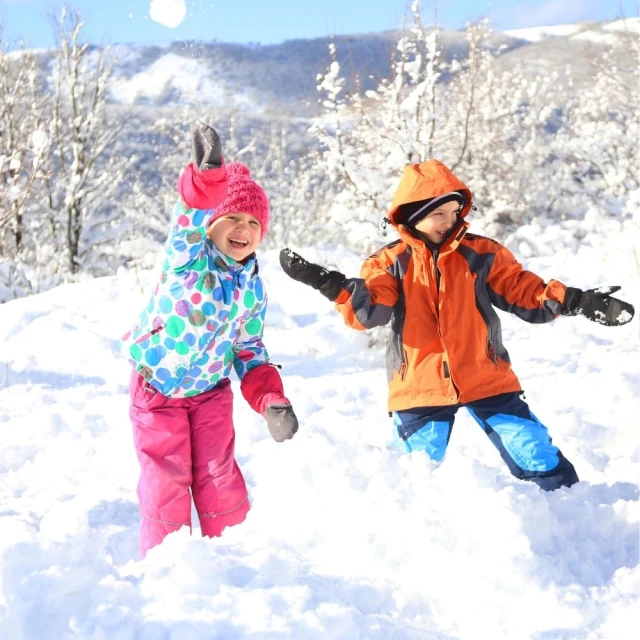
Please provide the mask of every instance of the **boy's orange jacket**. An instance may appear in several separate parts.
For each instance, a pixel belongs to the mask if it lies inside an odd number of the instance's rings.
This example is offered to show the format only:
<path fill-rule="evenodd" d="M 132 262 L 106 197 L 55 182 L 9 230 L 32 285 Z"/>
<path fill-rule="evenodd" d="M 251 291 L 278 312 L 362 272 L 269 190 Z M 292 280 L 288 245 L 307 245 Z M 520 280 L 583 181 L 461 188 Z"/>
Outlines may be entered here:
<path fill-rule="evenodd" d="M 391 323 L 391 334 L 387 347 L 387 371 L 389 383 L 388 409 L 394 411 L 425 406 L 438 406 L 464 403 L 508 392 L 521 391 L 520 383 L 511 368 L 509 356 L 503 345 L 499 318 L 494 307 L 510 312 L 531 323 L 551 322 L 560 312 L 566 290 L 565 285 L 553 279 L 546 285 L 539 276 L 524 269 L 504 246 L 488 238 L 467 233 L 468 224 L 464 219 L 471 207 L 471 192 L 447 167 L 435 160 L 407 166 L 392 203 L 389 217 L 401 239 L 386 246 L 363 262 L 360 278 L 348 278 L 335 304 L 349 326 L 362 330 Z M 456 190 L 465 191 L 466 203 L 461 213 L 462 220 L 452 235 L 434 253 L 399 222 L 397 214 L 399 205 L 431 198 Z"/>

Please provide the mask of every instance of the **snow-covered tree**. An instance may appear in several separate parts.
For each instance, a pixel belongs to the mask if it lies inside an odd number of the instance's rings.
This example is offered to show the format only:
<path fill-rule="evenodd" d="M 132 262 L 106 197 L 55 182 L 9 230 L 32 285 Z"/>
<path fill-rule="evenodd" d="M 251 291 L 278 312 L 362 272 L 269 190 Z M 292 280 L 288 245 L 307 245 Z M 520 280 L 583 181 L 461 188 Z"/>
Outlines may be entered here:
<path fill-rule="evenodd" d="M 569 81 L 557 72 L 530 77 L 520 65 L 501 71 L 499 63 L 500 51 L 494 51 L 491 42 L 492 32 L 486 21 L 468 25 L 466 32 L 469 45 L 469 54 L 446 88 L 446 102 L 452 106 L 454 116 L 450 122 L 450 134 L 445 142 L 444 157 L 450 159 L 450 167 L 472 186 L 475 204 L 479 210 L 474 219 L 480 218 L 487 234 L 503 239 L 521 225 L 550 215 L 564 187 L 561 181 L 553 179 L 558 169 L 558 161 L 551 148 L 553 133 L 561 123 L 558 83 Z"/>
<path fill-rule="evenodd" d="M 38 64 L 35 57 L 25 50 L 6 51 L 0 37 L 0 301 L 13 297 L 31 289 L 26 266 L 29 261 L 32 245 L 28 211 L 42 176 L 42 160 L 48 149 L 48 140 L 46 124 L 42 117 L 43 97 Z"/>
<path fill-rule="evenodd" d="M 593 206 L 602 213 L 625 219 L 638 212 L 638 191 L 640 187 L 640 70 L 640 39 L 637 34 L 624 31 L 609 35 L 615 42 L 600 56 L 594 57 L 591 62 L 595 80 L 591 92 L 577 92 L 567 106 L 567 127 L 559 134 L 558 145 L 572 182 L 571 192 L 586 195 Z"/>
<path fill-rule="evenodd" d="M 383 81 L 375 92 L 343 96 L 344 83 L 336 58 L 317 86 L 324 94 L 324 111 L 312 128 L 322 148 L 318 170 L 329 176 L 335 185 L 329 224 L 342 224 L 346 244 L 367 250 L 381 242 L 377 224 L 388 207 L 404 165 L 434 158 L 442 161 L 471 186 L 478 211 L 474 213 L 475 229 L 507 242 L 523 225 L 547 226 L 575 216 L 577 183 L 590 180 L 591 190 L 608 188 L 610 192 L 637 188 L 633 170 L 637 157 L 637 144 L 629 144 L 622 131 L 637 132 L 636 75 L 630 83 L 605 57 L 600 60 L 600 76 L 592 90 L 583 90 L 568 108 L 565 103 L 573 81 L 570 69 L 541 72 L 533 76 L 520 64 L 506 68 L 498 62 L 501 52 L 486 21 L 466 26 L 467 56 L 447 64 L 441 61 L 437 30 L 425 30 L 420 23 L 418 2 L 412 4 L 413 24 L 399 41 L 390 79 Z M 596 154 L 584 145 L 590 139 L 600 151 L 602 170 L 595 169 Z M 609 131 L 604 137 L 595 133 L 601 121 Z M 533 244 L 524 251 L 537 252 Z M 580 169 L 575 162 L 583 154 Z"/>
<path fill-rule="evenodd" d="M 61 233 L 59 248 L 65 262 L 59 266 L 73 275 L 80 271 L 99 240 L 95 237 L 98 230 L 106 224 L 105 220 L 96 220 L 93 211 L 98 201 L 107 199 L 114 192 L 125 171 L 126 161 L 110 152 L 122 129 L 122 122 L 110 122 L 107 116 L 106 103 L 114 62 L 107 48 L 97 48 L 81 42 L 81 31 L 84 25 L 79 14 L 63 9 L 57 26 L 59 47 L 57 51 L 53 84 L 53 114 L 51 120 L 51 151 L 48 157 L 46 188 L 46 203 L 55 220 L 56 227 Z"/>
<path fill-rule="evenodd" d="M 449 163 L 457 157 L 450 140 L 460 132 L 456 130 L 457 119 L 467 117 L 464 110 L 473 110 L 473 100 L 457 100 L 455 105 L 448 102 L 441 74 L 448 69 L 441 56 L 438 28 L 424 28 L 420 16 L 420 3 L 415 0 L 411 6 L 412 23 L 398 41 L 391 67 L 391 76 L 380 83 L 377 89 L 348 96 L 342 95 L 345 80 L 341 77 L 334 47 L 331 51 L 333 60 L 326 74 L 319 78 L 318 90 L 322 92 L 324 112 L 317 120 L 312 129 L 323 149 L 320 159 L 320 170 L 325 172 L 335 184 L 334 204 L 331 210 L 332 223 L 341 225 L 346 241 L 353 246 L 368 249 L 379 243 L 384 237 L 379 224 L 386 212 L 405 165 L 435 157 Z"/>
<path fill-rule="evenodd" d="M 5 229 L 0 247 L 0 254 L 13 251 L 19 252 L 22 247 L 23 237 L 25 233 L 23 215 L 24 206 L 30 196 L 47 143 L 46 134 L 42 128 L 39 112 L 36 108 L 38 91 L 37 68 L 36 58 L 26 52 L 20 51 L 12 55 L 5 53 L 0 39 L 0 187 L 2 195 L 0 202 L 0 228 Z"/>

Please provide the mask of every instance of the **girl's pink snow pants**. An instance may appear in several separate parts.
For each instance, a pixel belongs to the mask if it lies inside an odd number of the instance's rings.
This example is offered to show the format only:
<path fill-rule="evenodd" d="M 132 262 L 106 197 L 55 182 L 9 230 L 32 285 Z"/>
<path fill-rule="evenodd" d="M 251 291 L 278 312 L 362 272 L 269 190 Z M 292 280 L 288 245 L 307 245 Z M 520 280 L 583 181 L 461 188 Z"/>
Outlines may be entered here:
<path fill-rule="evenodd" d="M 237 524 L 244 520 L 250 507 L 245 482 L 234 457 L 235 434 L 232 417 L 233 394 L 228 380 L 210 391 L 188 398 L 169 398 L 154 390 L 134 369 L 130 382 L 130 416 L 133 424 L 135 446 L 141 469 L 137 493 L 142 518 L 141 527 L 141 556 L 145 556 L 148 550 L 162 541 L 166 535 L 185 525 L 191 527 L 191 493 L 198 513 L 203 536 L 219 536 L 225 527 Z"/>

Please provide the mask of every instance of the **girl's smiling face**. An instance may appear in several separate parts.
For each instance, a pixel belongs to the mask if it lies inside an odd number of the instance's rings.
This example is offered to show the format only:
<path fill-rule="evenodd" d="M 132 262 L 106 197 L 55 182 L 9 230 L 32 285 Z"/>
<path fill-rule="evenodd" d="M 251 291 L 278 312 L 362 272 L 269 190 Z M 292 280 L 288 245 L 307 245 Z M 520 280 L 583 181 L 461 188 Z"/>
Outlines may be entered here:
<path fill-rule="evenodd" d="M 255 252 L 261 241 L 261 225 L 257 218 L 250 214 L 238 212 L 233 212 L 224 215 L 214 221 L 207 230 L 207 235 L 219 251 L 236 261 L 241 262 Z"/>
<path fill-rule="evenodd" d="M 455 224 L 459 213 L 462 207 L 457 201 L 450 201 L 441 205 L 418 222 L 414 227 L 427 237 L 432 242 L 436 244 L 442 243 L 446 238 L 448 234 Z"/>

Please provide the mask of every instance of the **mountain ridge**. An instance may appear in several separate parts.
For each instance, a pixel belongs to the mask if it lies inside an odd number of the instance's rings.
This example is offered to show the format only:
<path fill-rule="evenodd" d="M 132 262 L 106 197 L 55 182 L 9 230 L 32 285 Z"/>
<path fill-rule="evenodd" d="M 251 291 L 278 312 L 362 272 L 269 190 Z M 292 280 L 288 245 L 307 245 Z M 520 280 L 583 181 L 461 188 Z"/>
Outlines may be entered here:
<path fill-rule="evenodd" d="M 290 39 L 278 44 L 177 41 L 165 43 L 108 45 L 107 49 L 118 57 L 112 80 L 110 102 L 123 105 L 151 106 L 196 105 L 201 107 L 240 111 L 255 115 L 275 110 L 289 115 L 314 116 L 318 111 L 317 76 L 325 72 L 332 62 L 328 44 L 335 43 L 337 61 L 345 81 L 344 93 L 374 89 L 390 75 L 392 54 L 402 33 L 399 29 L 385 32 L 306 39 Z M 518 64 L 531 79 L 543 70 L 572 68 L 574 89 L 592 81 L 593 70 L 588 61 L 602 54 L 624 30 L 636 34 L 640 32 L 638 17 L 624 20 L 598 22 L 582 21 L 570 24 L 492 32 L 488 47 L 497 54 L 497 69 L 507 70 Z M 448 63 L 465 58 L 469 50 L 464 31 L 439 29 L 440 49 L 443 62 Z M 35 54 L 46 60 L 51 71 L 53 50 L 35 50 Z"/>

